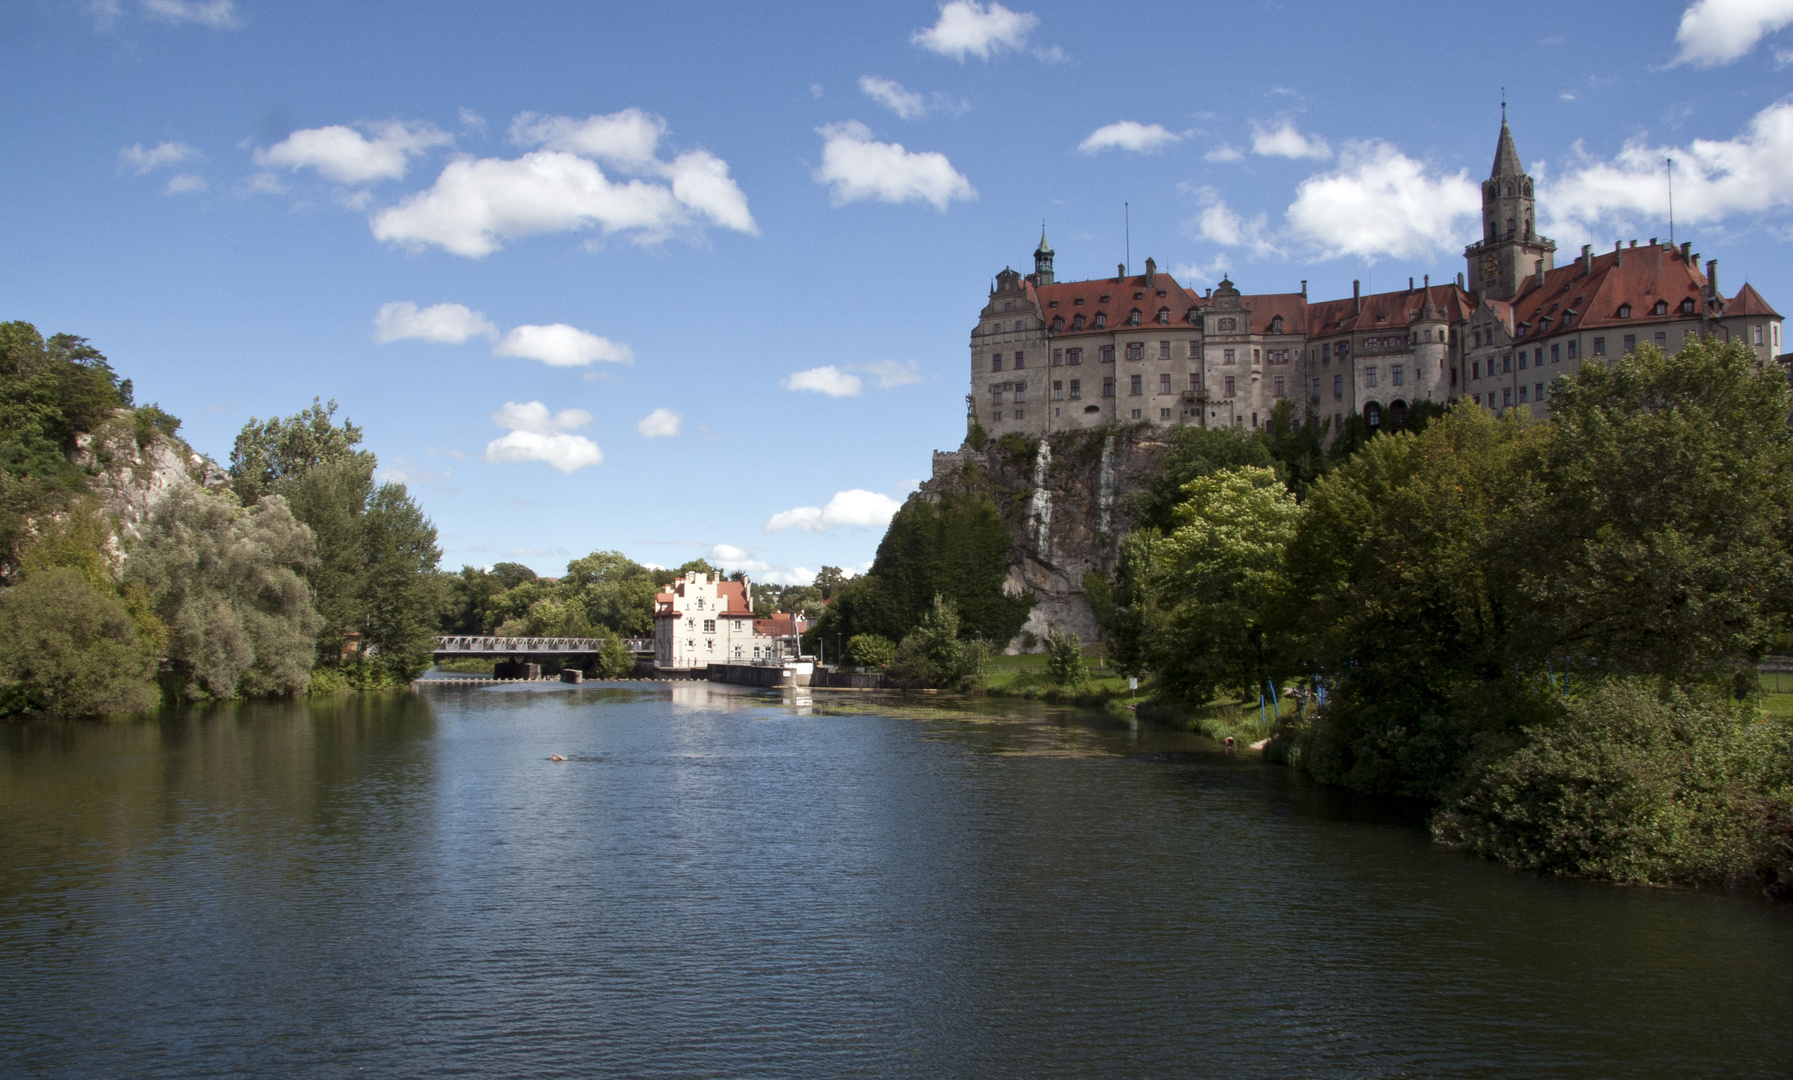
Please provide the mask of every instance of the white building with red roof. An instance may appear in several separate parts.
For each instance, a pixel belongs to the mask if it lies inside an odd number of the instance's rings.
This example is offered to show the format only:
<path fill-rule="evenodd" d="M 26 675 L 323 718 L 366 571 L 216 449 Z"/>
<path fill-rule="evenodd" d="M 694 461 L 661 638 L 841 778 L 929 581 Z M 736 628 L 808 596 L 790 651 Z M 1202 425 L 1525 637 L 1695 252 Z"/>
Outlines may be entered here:
<path fill-rule="evenodd" d="M 1146 261 L 1144 274 L 1070 282 L 1055 280 L 1052 250 L 1043 233 L 1030 276 L 1006 269 L 996 277 L 970 341 L 971 373 L 968 419 L 994 437 L 1013 432 L 1037 438 L 1065 430 L 1131 423 L 1261 428 L 1282 401 L 1292 401 L 1297 419 L 1325 419 L 1335 433 L 1353 415 L 1375 429 L 1401 429 L 1414 403 L 1466 400 L 1500 411 L 1521 407 L 1548 416 L 1551 380 L 1591 360 L 1617 358 L 1646 343 L 1671 351 L 1702 336 L 1746 342 L 1766 363 L 1782 355 L 1782 317 L 1749 284 L 1728 299 L 1719 289 L 1716 260 L 1702 265 L 1691 244 L 1636 243 L 1597 256 L 1587 247 L 1575 261 L 1557 268 L 1554 242 L 1536 232 L 1533 189 L 1503 117 L 1493 170 L 1483 185 L 1483 238 L 1464 249 L 1469 271 L 1450 284 L 1410 283 L 1402 290 L 1312 302 L 1305 292 L 1243 294 L 1228 279 L 1199 294 Z"/>

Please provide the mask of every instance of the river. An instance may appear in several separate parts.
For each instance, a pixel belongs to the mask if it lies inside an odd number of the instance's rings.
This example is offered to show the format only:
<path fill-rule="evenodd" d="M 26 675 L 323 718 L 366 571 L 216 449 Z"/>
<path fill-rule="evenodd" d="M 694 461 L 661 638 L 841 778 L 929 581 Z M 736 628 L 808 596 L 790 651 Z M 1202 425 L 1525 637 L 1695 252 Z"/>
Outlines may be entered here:
<path fill-rule="evenodd" d="M 1068 710 L 821 692 L 801 697 L 711 684 L 541 684 L 190 710 L 139 723 L 37 723 L 0 727 L 0 1074 L 43 1077 L 407 1076 L 574 1077 L 1460 1077 L 1785 1076 L 1793 1057 L 1793 913 L 1742 896 L 1608 887 L 1517 873 L 1432 847 L 1411 808 L 1349 800 L 1186 735 Z"/>

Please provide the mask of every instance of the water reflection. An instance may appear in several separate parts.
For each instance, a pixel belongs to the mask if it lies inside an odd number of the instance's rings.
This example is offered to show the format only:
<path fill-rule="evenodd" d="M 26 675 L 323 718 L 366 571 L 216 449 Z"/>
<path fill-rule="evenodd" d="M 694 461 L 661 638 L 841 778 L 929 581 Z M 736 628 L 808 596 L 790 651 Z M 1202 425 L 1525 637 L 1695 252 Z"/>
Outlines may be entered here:
<path fill-rule="evenodd" d="M 586 1075 L 1213 1076 L 1779 1075 L 1793 1040 L 1784 1004 L 1793 963 L 1789 914 L 1734 897 L 1602 888 L 1515 874 L 1430 848 L 1409 806 L 1354 802 L 1186 735 L 1065 709 L 915 696 L 756 690 L 689 682 L 438 687 L 419 695 L 197 710 L 141 723 L 0 726 L 0 1058 L 22 1075 Z"/>

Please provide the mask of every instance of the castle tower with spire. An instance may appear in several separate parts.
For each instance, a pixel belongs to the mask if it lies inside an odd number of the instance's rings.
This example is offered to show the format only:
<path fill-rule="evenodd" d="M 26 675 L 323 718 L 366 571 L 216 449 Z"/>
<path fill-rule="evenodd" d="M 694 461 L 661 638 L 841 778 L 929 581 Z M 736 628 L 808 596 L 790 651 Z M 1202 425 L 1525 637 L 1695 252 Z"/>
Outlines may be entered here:
<path fill-rule="evenodd" d="M 1503 115 L 1494 163 L 1489 179 L 1482 186 L 1482 209 L 1483 239 L 1465 249 L 1470 291 L 1490 299 L 1505 301 L 1516 297 L 1526 281 L 1540 270 L 1554 269 L 1555 242 L 1536 233 L 1533 179 L 1524 173 L 1503 109 Z"/>
<path fill-rule="evenodd" d="M 1043 223 L 1040 242 L 1034 254 L 1035 270 L 1033 280 L 1035 285 L 1050 285 L 1055 283 L 1053 267 L 1054 252 L 1047 240 Z"/>

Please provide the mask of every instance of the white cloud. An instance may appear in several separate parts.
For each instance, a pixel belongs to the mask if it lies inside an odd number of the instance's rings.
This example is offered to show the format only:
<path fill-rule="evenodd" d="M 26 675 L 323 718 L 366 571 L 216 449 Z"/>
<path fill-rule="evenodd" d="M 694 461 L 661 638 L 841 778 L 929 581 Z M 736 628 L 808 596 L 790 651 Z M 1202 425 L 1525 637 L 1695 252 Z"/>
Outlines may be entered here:
<path fill-rule="evenodd" d="M 1273 255 L 1282 253 L 1267 226 L 1267 216 L 1261 213 L 1247 219 L 1234 210 L 1211 188 L 1202 188 L 1195 192 L 1204 204 L 1199 215 L 1190 224 L 1198 237 L 1226 246 L 1251 248 L 1256 254 Z"/>
<path fill-rule="evenodd" d="M 759 233 L 743 193 L 730 176 L 727 162 L 704 150 L 688 151 L 666 162 L 656 154 L 666 122 L 633 107 L 617 113 L 584 118 L 520 116 L 512 123 L 511 137 L 522 145 L 539 147 L 517 159 L 466 159 L 449 163 L 431 188 L 374 215 L 370 222 L 375 238 L 416 246 L 433 245 L 476 259 L 500 249 L 503 240 L 543 233 L 577 231 L 595 226 L 604 234 L 631 233 L 637 243 L 657 243 L 679 229 L 696 229 L 706 222 L 751 235 Z M 605 176 L 597 161 L 634 178 L 620 183 Z"/>
<path fill-rule="evenodd" d="M 223 28 L 236 25 L 236 16 L 233 0 L 141 0 L 143 9 L 151 16 L 173 23 L 191 22 L 216 28 Z"/>
<path fill-rule="evenodd" d="M 458 116 L 464 130 L 477 131 L 483 134 L 486 129 L 486 120 L 481 114 L 467 107 L 461 107 L 458 111 Z"/>
<path fill-rule="evenodd" d="M 902 505 L 900 501 L 879 493 L 861 489 L 853 489 L 836 493 L 824 507 L 799 507 L 773 514 L 764 525 L 764 531 L 774 532 L 792 529 L 821 533 L 838 526 L 861 527 L 885 526 Z"/>
<path fill-rule="evenodd" d="M 1169 144 L 1180 141 L 1181 137 L 1156 124 L 1146 125 L 1133 121 L 1119 121 L 1097 129 L 1079 145 L 1079 150 L 1088 155 L 1094 155 L 1106 149 L 1120 149 L 1143 153 L 1154 152 Z"/>
<path fill-rule="evenodd" d="M 1540 201 L 1553 219 L 1552 226 L 1568 234 L 1594 234 L 1599 225 L 1625 223 L 1632 217 L 1659 220 L 1667 217 L 1666 159 L 1674 159 L 1674 209 L 1677 219 L 1685 223 L 1712 222 L 1737 213 L 1756 213 L 1793 205 L 1793 98 L 1770 105 L 1756 114 L 1743 132 L 1729 140 L 1696 139 L 1687 147 L 1650 146 L 1640 141 L 1627 142 L 1611 162 L 1586 160 L 1559 180 L 1541 186 Z"/>
<path fill-rule="evenodd" d="M 1217 163 L 1231 163 L 1244 160 L 1245 154 L 1239 149 L 1229 144 L 1223 144 L 1204 154 L 1204 160 Z"/>
<path fill-rule="evenodd" d="M 850 370 L 864 372 L 876 379 L 879 389 L 888 389 L 920 382 L 922 378 L 918 364 L 912 360 L 906 363 L 892 360 L 882 360 L 869 362 L 849 364 L 844 366 Z"/>
<path fill-rule="evenodd" d="M 209 183 L 200 175 L 188 173 L 179 173 L 170 178 L 165 188 L 165 194 L 171 195 L 182 194 L 194 194 L 202 192 L 208 189 Z"/>
<path fill-rule="evenodd" d="M 157 168 L 204 157 L 197 149 L 177 141 L 165 141 L 146 150 L 140 143 L 124 148 L 119 153 L 121 167 L 128 167 L 137 175 L 143 175 Z"/>
<path fill-rule="evenodd" d="M 962 62 L 971 54 L 985 60 L 1005 50 L 1019 50 L 1025 46 L 1027 36 L 1039 22 L 1034 14 L 1013 12 L 995 1 L 986 6 L 973 0 L 951 0 L 939 7 L 940 15 L 935 25 L 913 32 L 911 42 L 942 55 L 955 58 Z"/>
<path fill-rule="evenodd" d="M 546 325 L 521 325 L 509 331 L 492 350 L 494 355 L 539 360 L 551 366 L 562 367 L 585 366 L 597 361 L 633 364 L 633 352 L 626 344 L 615 342 L 566 324 L 557 323 Z"/>
<path fill-rule="evenodd" d="M 271 147 L 254 151 L 255 163 L 265 168 L 297 170 L 309 166 L 324 176 L 339 183 L 357 185 L 383 179 L 402 179 L 410 159 L 432 147 L 452 145 L 453 137 L 427 124 L 410 124 L 396 121 L 370 125 L 371 139 L 350 127 L 338 125 L 296 131 Z"/>
<path fill-rule="evenodd" d="M 458 303 L 440 303 L 421 309 L 412 301 L 384 303 L 374 317 L 374 340 L 382 344 L 400 340 L 417 339 L 446 344 L 459 344 L 477 335 L 495 339 L 499 329 L 482 314 Z"/>
<path fill-rule="evenodd" d="M 928 106 L 921 94 L 908 90 L 895 81 L 870 75 L 860 77 L 859 86 L 864 94 L 890 109 L 904 120 L 913 120 L 925 117 Z"/>
<path fill-rule="evenodd" d="M 1271 156 L 1295 159 L 1309 158 L 1326 159 L 1331 157 L 1331 148 L 1324 139 L 1317 136 L 1306 136 L 1299 132 L 1292 121 L 1285 119 L 1277 129 L 1269 130 L 1253 122 L 1252 152 L 1261 156 Z"/>
<path fill-rule="evenodd" d="M 657 408 L 637 423 L 637 431 L 646 438 L 673 437 L 679 435 L 682 418 L 680 414 L 668 408 Z"/>
<path fill-rule="evenodd" d="M 1348 143 L 1334 172 L 1314 175 L 1301 183 L 1287 217 L 1292 234 L 1318 247 L 1322 257 L 1352 255 L 1372 260 L 1377 257 L 1416 258 L 1453 248 L 1480 216 L 1480 190 L 1463 169 L 1452 175 L 1430 173 L 1423 163 L 1409 158 L 1386 142 Z"/>
<path fill-rule="evenodd" d="M 802 567 L 784 568 L 755 557 L 751 549 L 724 543 L 712 545 L 707 557 L 710 562 L 726 573 L 741 571 L 747 573 L 751 580 L 778 585 L 808 585 L 814 582 L 814 572 Z"/>
<path fill-rule="evenodd" d="M 857 396 L 863 388 L 862 381 L 856 376 L 845 372 L 835 365 L 827 365 L 793 373 L 782 381 L 785 389 L 796 391 L 801 390 L 818 392 L 833 397 L 844 397 Z"/>
<path fill-rule="evenodd" d="M 813 174 L 816 181 L 830 186 L 835 206 L 870 199 L 899 204 L 911 201 L 925 201 L 944 213 L 952 200 L 974 200 L 978 195 L 966 177 L 954 169 L 945 155 L 937 152 L 909 152 L 900 144 L 872 141 L 870 129 L 856 120 L 816 129 L 825 139 L 822 164 Z"/>
<path fill-rule="evenodd" d="M 592 414 L 580 409 L 567 409 L 552 415 L 542 402 L 533 401 L 526 403 L 507 402 L 492 418 L 498 426 L 509 429 L 507 434 L 487 444 L 484 456 L 486 463 L 518 463 L 541 460 L 562 473 L 570 473 L 580 468 L 602 464 L 603 456 L 598 446 L 588 438 L 569 432 L 592 422 Z"/>
<path fill-rule="evenodd" d="M 1748 54 L 1763 37 L 1793 23 L 1793 0 L 1696 0 L 1684 12 L 1675 38 L 1682 48 L 1674 63 L 1692 63 L 1704 67 L 1728 64 Z"/>
<path fill-rule="evenodd" d="M 1228 275 L 1232 266 L 1231 261 L 1225 253 L 1219 253 L 1206 267 L 1197 261 L 1178 265 L 1173 268 L 1173 276 L 1187 283 L 1194 283 L 1203 281 L 1218 280 Z"/>

